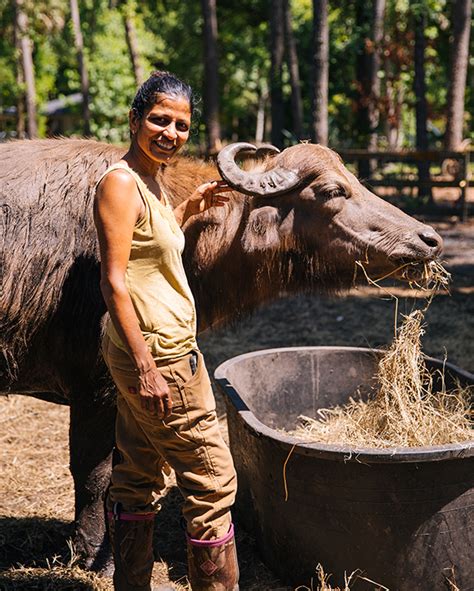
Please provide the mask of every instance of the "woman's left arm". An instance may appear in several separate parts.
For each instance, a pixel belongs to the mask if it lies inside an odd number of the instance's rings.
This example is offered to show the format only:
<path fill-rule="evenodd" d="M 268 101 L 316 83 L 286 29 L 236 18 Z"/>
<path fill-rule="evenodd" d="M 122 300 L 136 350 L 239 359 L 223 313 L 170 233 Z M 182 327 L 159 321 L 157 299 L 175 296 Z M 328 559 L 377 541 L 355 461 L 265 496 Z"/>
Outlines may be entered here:
<path fill-rule="evenodd" d="M 222 193 L 224 193 L 234 190 L 224 181 L 218 180 L 205 183 L 199 186 L 190 197 L 177 206 L 173 211 L 178 224 L 182 226 L 190 217 L 204 212 L 212 207 L 222 207 L 230 199 Z"/>

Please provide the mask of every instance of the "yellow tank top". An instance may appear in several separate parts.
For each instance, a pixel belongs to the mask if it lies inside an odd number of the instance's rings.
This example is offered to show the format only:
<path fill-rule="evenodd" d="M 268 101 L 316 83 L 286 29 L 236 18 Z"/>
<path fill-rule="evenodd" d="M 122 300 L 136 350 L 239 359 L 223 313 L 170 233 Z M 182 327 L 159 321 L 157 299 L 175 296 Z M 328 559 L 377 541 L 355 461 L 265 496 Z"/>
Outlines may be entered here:
<path fill-rule="evenodd" d="M 125 163 L 118 163 L 108 168 L 98 183 L 112 170 L 123 169 L 127 171 L 134 177 L 145 208 L 144 215 L 137 220 L 133 233 L 130 256 L 126 271 L 125 280 L 139 323 L 143 335 L 153 355 L 161 359 L 170 359 L 182 356 L 197 348 L 196 337 L 196 315 L 194 299 L 185 274 L 182 258 L 185 241 L 184 235 L 174 216 L 166 195 L 162 192 L 163 203 L 150 191 L 139 175 Z M 109 316 L 106 330 L 109 337 L 117 347 L 126 350 Z"/>

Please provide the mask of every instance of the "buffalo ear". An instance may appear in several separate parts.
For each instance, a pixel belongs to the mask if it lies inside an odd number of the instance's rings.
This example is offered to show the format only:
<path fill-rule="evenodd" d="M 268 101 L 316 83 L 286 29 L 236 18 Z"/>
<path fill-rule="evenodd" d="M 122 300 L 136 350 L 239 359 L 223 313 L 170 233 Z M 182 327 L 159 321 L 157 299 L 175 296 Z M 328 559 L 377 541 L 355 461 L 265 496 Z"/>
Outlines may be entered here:
<path fill-rule="evenodd" d="M 276 207 L 268 206 L 264 206 L 251 211 L 242 238 L 242 244 L 244 251 L 249 253 L 277 248 L 280 242 L 279 229 L 281 218 L 279 211 Z"/>

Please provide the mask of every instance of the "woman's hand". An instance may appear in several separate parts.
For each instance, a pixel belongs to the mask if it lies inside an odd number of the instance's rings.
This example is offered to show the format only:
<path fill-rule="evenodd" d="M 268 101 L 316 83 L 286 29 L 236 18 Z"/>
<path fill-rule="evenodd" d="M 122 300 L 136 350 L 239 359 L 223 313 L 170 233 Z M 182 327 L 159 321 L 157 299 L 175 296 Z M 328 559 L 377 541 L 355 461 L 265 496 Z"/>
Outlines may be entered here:
<path fill-rule="evenodd" d="M 188 199 L 188 207 L 190 211 L 190 215 L 195 215 L 203 212 L 215 206 L 219 207 L 224 205 L 230 199 L 222 193 L 228 192 L 234 190 L 224 180 L 215 180 L 214 181 L 210 181 L 199 186 Z"/>
<path fill-rule="evenodd" d="M 159 418 L 166 418 L 170 416 L 172 408 L 172 403 L 171 394 L 167 383 L 157 368 L 154 367 L 144 372 L 139 372 L 139 388 L 138 392 L 142 409 L 147 410 L 153 414 L 157 414 Z"/>
<path fill-rule="evenodd" d="M 230 200 L 224 193 L 234 190 L 224 180 L 215 180 L 199 185 L 189 198 L 179 205 L 174 211 L 175 216 L 180 226 L 190 217 L 202 213 L 213 207 L 222 207 Z"/>

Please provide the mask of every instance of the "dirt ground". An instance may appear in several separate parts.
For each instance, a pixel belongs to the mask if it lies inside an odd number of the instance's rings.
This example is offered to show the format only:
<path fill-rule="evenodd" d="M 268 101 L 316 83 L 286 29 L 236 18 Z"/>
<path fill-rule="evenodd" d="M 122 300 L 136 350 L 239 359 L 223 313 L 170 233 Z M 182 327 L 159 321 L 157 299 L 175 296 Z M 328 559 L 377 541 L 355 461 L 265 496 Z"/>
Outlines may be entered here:
<path fill-rule="evenodd" d="M 26 590 L 111 590 L 111 581 L 83 571 L 75 565 L 76 559 L 70 540 L 72 534 L 73 502 L 72 480 L 68 470 L 68 408 L 19 396 L 0 399 L 0 464 L 2 475 L 0 486 L 0 591 Z M 211 373 L 224 360 L 241 353 L 270 347 L 312 345 L 384 346 L 391 341 L 394 328 L 394 301 L 374 288 L 364 287 L 336 300 L 301 296 L 278 300 L 237 325 L 210 332 L 199 340 Z M 426 333 L 423 341 L 425 354 L 442 357 L 474 373 L 474 222 L 462 224 L 447 220 L 435 224 L 445 240 L 445 261 L 453 277 L 451 295 L 443 294 L 436 297 L 426 315 Z M 171 485 L 156 519 L 154 581 L 163 583 L 171 580 L 172 589 L 187 590 L 184 542 L 180 525 L 180 496 L 175 487 Z M 290 591 L 259 560 L 253 538 L 238 529 L 237 540 L 241 566 L 241 591 Z M 408 312 L 424 303 L 418 294 L 399 286 L 394 290 L 399 300 L 399 312 Z M 300 583 L 316 590 L 317 584 L 315 580 Z M 223 416 L 223 402 L 219 399 L 218 408 Z"/>

